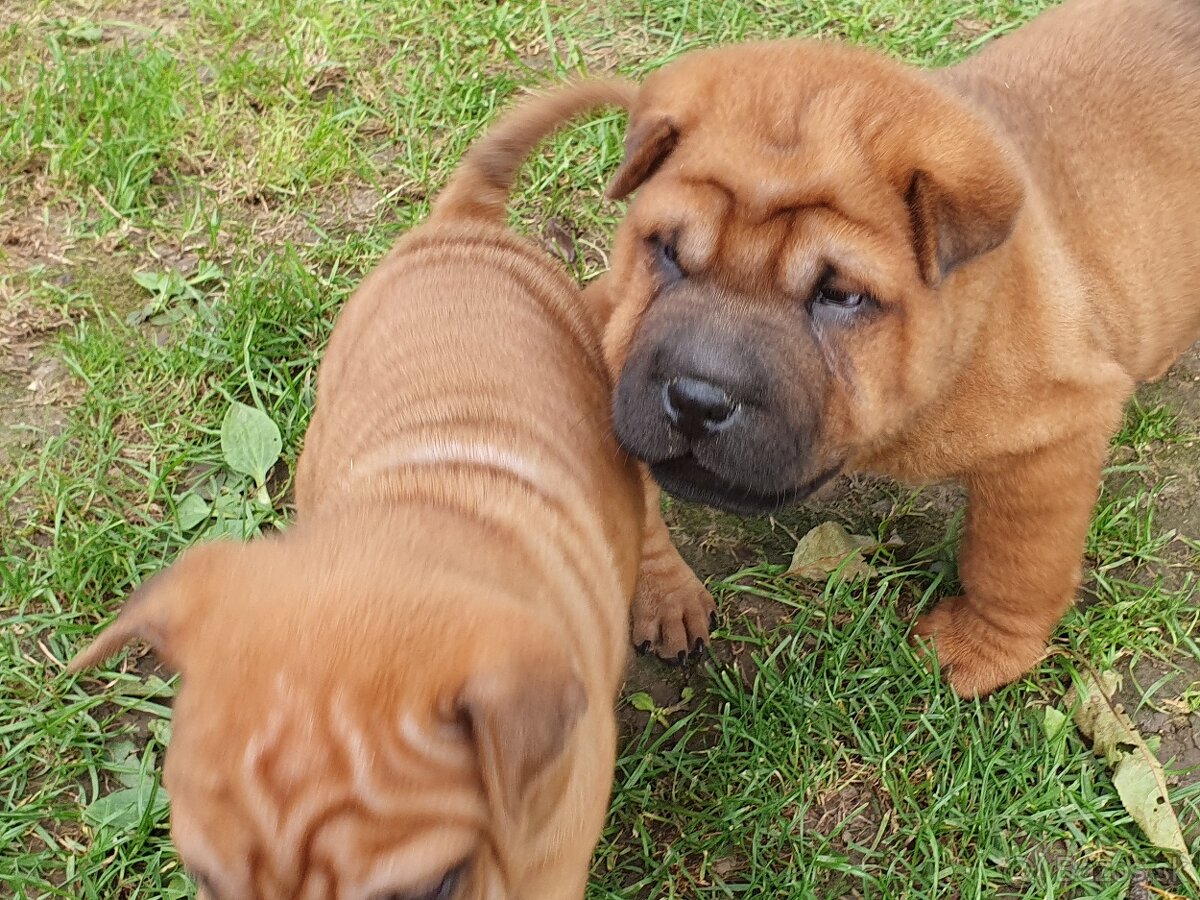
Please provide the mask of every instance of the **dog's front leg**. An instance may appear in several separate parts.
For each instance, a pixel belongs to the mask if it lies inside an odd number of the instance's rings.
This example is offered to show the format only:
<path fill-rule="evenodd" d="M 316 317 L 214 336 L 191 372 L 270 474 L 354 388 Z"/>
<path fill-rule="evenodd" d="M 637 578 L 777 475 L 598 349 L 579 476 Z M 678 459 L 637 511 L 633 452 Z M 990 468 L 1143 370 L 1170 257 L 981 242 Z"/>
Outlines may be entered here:
<path fill-rule="evenodd" d="M 951 687 L 965 697 L 985 694 L 1020 677 L 1043 657 L 1047 640 L 1072 602 L 1080 582 L 1082 558 L 1107 446 L 1104 434 L 1076 437 L 1026 455 L 1008 458 L 965 478 L 968 495 L 966 529 L 958 561 L 964 595 L 944 600 L 916 622 L 915 635 L 930 640 Z"/>
<path fill-rule="evenodd" d="M 662 515 L 659 489 L 647 472 L 643 470 L 646 514 L 642 555 L 631 611 L 631 641 L 639 653 L 651 652 L 667 661 L 681 663 L 690 655 L 700 653 L 716 623 L 716 604 L 711 595 L 680 555 L 674 544 Z M 609 322 L 617 306 L 618 299 L 611 274 L 606 271 L 584 288 L 585 307 L 601 323 Z"/>
<path fill-rule="evenodd" d="M 716 605 L 710 593 L 679 554 L 672 541 L 661 511 L 659 490 L 650 477 L 645 477 L 646 515 L 643 550 L 631 612 L 631 635 L 634 646 L 643 653 L 651 650 L 666 661 L 683 662 L 689 654 L 698 653 L 708 640 L 716 621 Z"/>

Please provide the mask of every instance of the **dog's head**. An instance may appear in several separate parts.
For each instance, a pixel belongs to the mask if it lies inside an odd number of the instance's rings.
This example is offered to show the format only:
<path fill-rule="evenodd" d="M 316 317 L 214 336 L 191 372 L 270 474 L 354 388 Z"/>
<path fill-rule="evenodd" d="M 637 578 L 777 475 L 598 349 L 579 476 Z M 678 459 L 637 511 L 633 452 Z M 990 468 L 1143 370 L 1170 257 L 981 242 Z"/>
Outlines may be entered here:
<path fill-rule="evenodd" d="M 203 900 L 520 900 L 580 895 L 611 782 L 611 771 L 588 755 L 598 736 L 580 731 L 586 694 L 557 634 L 528 611 L 528 604 L 472 575 L 467 564 L 446 566 L 445 535 L 390 536 L 384 549 L 369 534 L 305 535 L 298 525 L 280 539 L 197 547 L 137 590 L 112 626 L 72 663 L 73 671 L 99 661 L 134 637 L 146 640 L 181 677 L 163 779 L 171 800 L 172 835 L 184 863 L 195 874 Z M 371 563 L 389 555 L 405 561 L 401 579 Z"/>
<path fill-rule="evenodd" d="M 765 511 L 801 499 L 858 458 L 869 455 L 903 430 L 945 390 L 965 364 L 989 301 L 986 291 L 963 290 L 977 261 L 1008 240 L 1024 198 L 1021 176 L 992 131 L 928 75 L 867 51 L 810 41 L 779 41 L 691 53 L 649 77 L 631 115 L 624 160 L 609 189 L 614 198 L 638 192 L 617 235 L 609 277 L 617 309 L 606 334 L 606 352 L 619 377 L 614 414 L 619 439 L 674 494 L 738 511 Z"/>

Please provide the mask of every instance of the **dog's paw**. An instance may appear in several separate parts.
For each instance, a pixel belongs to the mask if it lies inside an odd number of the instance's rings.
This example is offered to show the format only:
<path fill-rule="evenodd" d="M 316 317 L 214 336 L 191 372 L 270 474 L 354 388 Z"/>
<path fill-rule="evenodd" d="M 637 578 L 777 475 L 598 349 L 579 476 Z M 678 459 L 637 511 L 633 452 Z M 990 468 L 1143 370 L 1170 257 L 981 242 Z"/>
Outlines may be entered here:
<path fill-rule="evenodd" d="M 930 612 L 919 617 L 913 628 L 912 640 L 920 639 L 935 652 L 943 675 L 956 693 L 967 698 L 985 695 L 1021 677 L 1045 656 L 1044 640 L 1020 636 L 998 629 L 974 612 L 963 597 L 954 597 L 942 601 Z"/>
<path fill-rule="evenodd" d="M 643 571 L 639 578 L 631 610 L 631 635 L 633 644 L 639 653 L 652 652 L 666 661 L 678 664 L 702 652 L 717 621 L 717 608 L 713 597 L 691 570 L 679 559 L 679 565 L 653 575 Z"/>

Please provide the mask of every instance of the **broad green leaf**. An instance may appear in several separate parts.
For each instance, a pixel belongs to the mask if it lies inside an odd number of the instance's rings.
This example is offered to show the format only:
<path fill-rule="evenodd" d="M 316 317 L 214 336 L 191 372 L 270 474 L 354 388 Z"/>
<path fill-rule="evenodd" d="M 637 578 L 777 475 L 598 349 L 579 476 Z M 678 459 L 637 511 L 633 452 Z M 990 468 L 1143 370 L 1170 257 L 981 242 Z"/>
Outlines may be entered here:
<path fill-rule="evenodd" d="M 261 534 L 257 519 L 252 508 L 247 507 L 245 514 L 241 522 L 242 540 L 248 540 Z"/>
<path fill-rule="evenodd" d="M 83 810 L 83 821 L 97 829 L 110 828 L 120 831 L 129 831 L 141 820 L 141 814 L 145 807 L 141 802 L 141 793 L 137 787 L 121 789 L 110 794 L 99 797 Z"/>
<path fill-rule="evenodd" d="M 174 697 L 176 693 L 176 688 L 174 683 L 166 681 L 157 675 L 151 674 L 145 678 L 144 682 L 147 689 L 147 696 L 162 697 Z"/>
<path fill-rule="evenodd" d="M 171 721 L 163 719 L 152 719 L 148 725 L 148 729 L 161 746 L 165 747 L 169 746 L 172 734 L 172 725 Z"/>
<path fill-rule="evenodd" d="M 163 900 L 189 900 L 196 894 L 196 889 L 185 873 L 177 872 L 174 876 L 162 895 Z"/>
<path fill-rule="evenodd" d="M 159 305 L 156 300 L 151 302 L 128 313 L 125 318 L 125 323 L 131 326 L 135 326 L 140 324 L 155 314 Z"/>
<path fill-rule="evenodd" d="M 157 783 L 157 755 L 148 745 L 139 758 L 134 743 L 126 740 L 115 745 L 112 752 L 113 765 L 109 767 L 125 787 L 110 794 L 98 798 L 83 811 L 83 820 L 97 829 L 113 829 L 119 831 L 133 830 L 148 812 L 152 822 L 156 824 L 162 821 L 166 811 L 168 801 L 166 793 Z"/>
<path fill-rule="evenodd" d="M 136 786 L 124 788 L 107 795 L 98 798 L 83 810 L 83 821 L 97 830 L 105 829 L 120 832 L 133 831 L 148 813 L 152 822 L 158 824 L 164 821 L 168 807 L 168 798 L 165 790 L 160 785 L 157 789 L 153 770 L 144 770 Z"/>
<path fill-rule="evenodd" d="M 177 504 L 176 515 L 179 528 L 183 531 L 189 531 L 210 517 L 210 506 L 204 499 L 195 493 L 189 493 Z"/>
<path fill-rule="evenodd" d="M 169 306 L 163 311 L 151 316 L 149 319 L 150 324 L 158 327 L 174 324 L 187 317 L 188 313 L 188 309 L 178 304 L 174 304 Z"/>
<path fill-rule="evenodd" d="M 197 267 L 197 273 L 189 280 L 192 285 L 204 284 L 211 281 L 219 280 L 223 273 L 221 268 L 216 264 L 207 260 L 202 260 Z"/>
<path fill-rule="evenodd" d="M 157 295 L 164 293 L 169 281 L 169 273 L 153 272 L 135 272 L 132 276 L 136 283 L 152 294 Z"/>
<path fill-rule="evenodd" d="M 158 676 L 152 674 L 145 678 L 132 678 L 122 681 L 113 692 L 113 696 L 120 697 L 147 698 L 167 698 L 175 696 L 175 686 Z"/>
<path fill-rule="evenodd" d="M 112 761 L 108 769 L 124 787 L 135 787 L 140 783 L 142 776 L 141 762 L 135 745 L 132 741 L 124 740 L 116 743 L 110 750 L 109 755 Z"/>
<path fill-rule="evenodd" d="M 203 532 L 202 537 L 203 542 L 228 539 L 237 540 L 246 540 L 245 525 L 243 519 L 234 519 L 218 518 L 210 527 Z"/>
<path fill-rule="evenodd" d="M 161 301 L 182 298 L 190 300 L 198 300 L 202 296 L 198 290 L 176 270 L 171 270 L 164 272 L 144 272 L 134 273 L 133 278 L 141 286 Z"/>
<path fill-rule="evenodd" d="M 86 20 L 79 20 L 65 29 L 64 34 L 68 39 L 79 43 L 88 44 L 97 43 L 103 39 L 103 31 L 96 23 Z"/>
<path fill-rule="evenodd" d="M 638 692 L 629 696 L 628 701 L 635 709 L 644 712 L 652 712 L 657 708 L 653 699 L 648 693 L 642 692 Z"/>
<path fill-rule="evenodd" d="M 243 517 L 246 504 L 245 499 L 241 496 L 232 492 L 223 486 L 213 499 L 212 507 L 213 513 L 217 518 L 226 519 L 239 519 Z"/>
<path fill-rule="evenodd" d="M 254 407 L 236 402 L 231 405 L 224 418 L 221 430 L 221 448 L 226 463 L 233 471 L 253 477 L 256 485 L 263 485 L 271 468 L 279 458 L 282 447 L 282 442 L 279 429 L 265 413 Z"/>

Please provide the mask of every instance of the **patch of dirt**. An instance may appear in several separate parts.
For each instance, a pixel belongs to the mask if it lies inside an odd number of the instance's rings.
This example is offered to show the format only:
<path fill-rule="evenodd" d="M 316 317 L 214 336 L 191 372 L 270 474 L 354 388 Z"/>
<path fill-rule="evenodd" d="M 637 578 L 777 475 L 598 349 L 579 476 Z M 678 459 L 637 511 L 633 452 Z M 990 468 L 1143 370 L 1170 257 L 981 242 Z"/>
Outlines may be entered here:
<path fill-rule="evenodd" d="M 970 17 L 963 17 L 956 20 L 950 34 L 958 40 L 963 41 L 980 38 L 994 29 L 993 23 Z"/>
<path fill-rule="evenodd" d="M 1177 439 L 1156 446 L 1148 453 L 1151 470 L 1145 478 L 1149 482 L 1162 484 L 1156 503 L 1156 519 L 1162 529 L 1174 529 L 1180 534 L 1193 540 L 1200 539 L 1200 344 L 1182 357 L 1160 382 L 1145 386 L 1138 394 L 1144 404 L 1165 404 L 1177 417 L 1175 425 Z"/>
<path fill-rule="evenodd" d="M 862 848 L 874 848 L 887 836 L 897 830 L 896 812 L 889 794 L 871 767 L 850 765 L 838 783 L 819 796 L 802 814 L 805 829 L 828 838 L 830 849 L 845 855 L 852 864 L 860 864 L 867 858 Z"/>
<path fill-rule="evenodd" d="M 20 301 L 0 291 L 0 397 L 0 474 L 4 473 L 24 450 L 32 449 L 62 428 L 66 420 L 65 408 L 78 394 L 78 389 L 60 359 L 41 353 L 42 344 L 71 320 L 62 314 Z"/>
<path fill-rule="evenodd" d="M 13 181 L 3 220 L 0 224 L 0 262 L 4 262 L 11 271 L 18 272 L 37 266 L 61 266 L 71 264 L 68 255 L 73 245 L 68 236 L 68 211 L 60 201 L 59 195 L 51 188 L 44 173 L 38 172 Z M 11 298 L 5 298 L 4 282 L 0 282 L 0 299 L 7 309 Z"/>
<path fill-rule="evenodd" d="M 101 0 L 40 3 L 29 0 L 7 0 L 0 8 L 0 28 L 15 26 L 59 33 L 65 42 L 84 44 L 137 42 L 155 33 L 174 34 L 189 17 L 181 11 L 182 5 L 161 0 Z M 100 29 L 98 35 L 91 27 Z"/>

